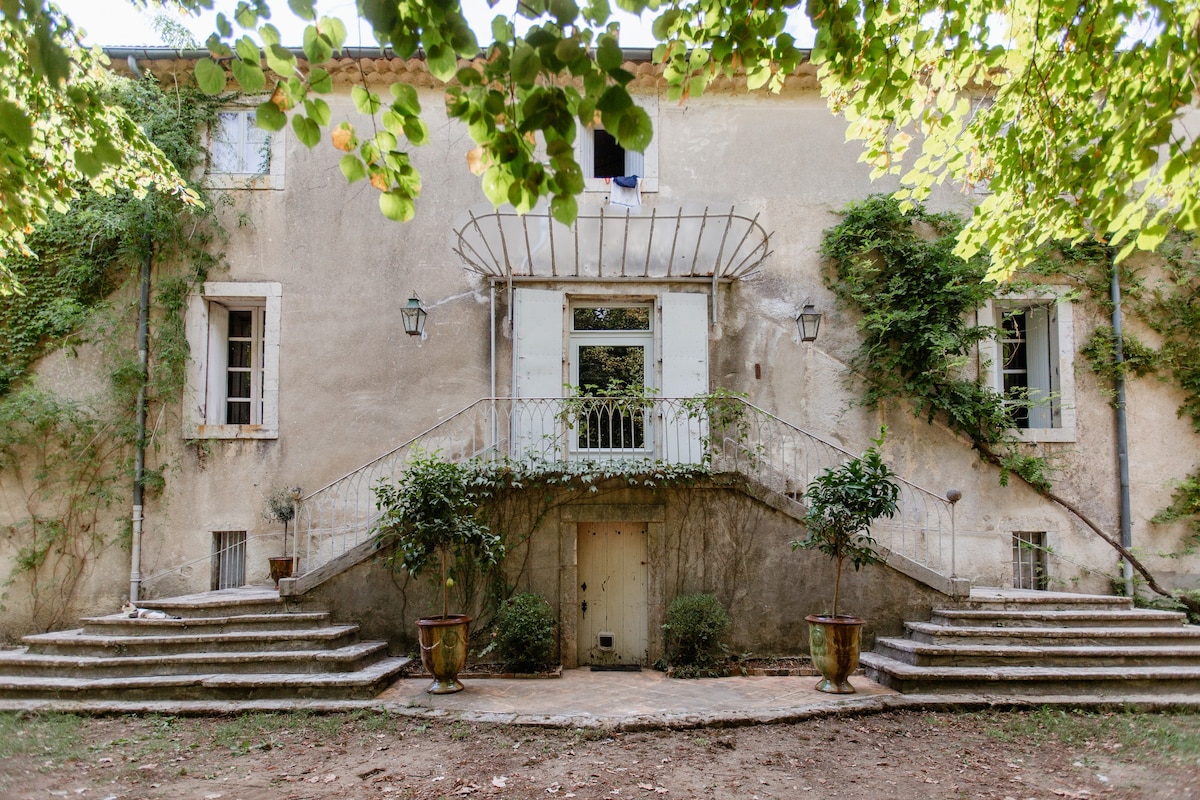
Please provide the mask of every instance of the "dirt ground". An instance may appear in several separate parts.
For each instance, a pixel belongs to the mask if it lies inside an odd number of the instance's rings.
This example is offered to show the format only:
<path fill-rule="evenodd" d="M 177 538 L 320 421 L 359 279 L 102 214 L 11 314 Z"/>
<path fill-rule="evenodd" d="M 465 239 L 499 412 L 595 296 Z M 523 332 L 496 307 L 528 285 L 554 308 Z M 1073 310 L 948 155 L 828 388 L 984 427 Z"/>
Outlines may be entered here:
<path fill-rule="evenodd" d="M 1200 715 L 1078 713 L 1047 709 L 1033 712 L 892 713 L 743 728 L 621 733 L 428 721 L 380 712 L 322 715 L 300 713 L 243 715 L 234 717 L 100 717 L 0 715 L 0 796 L 7 800 L 169 798 L 205 800 L 423 798 L 855 798 L 859 800 L 963 798 L 998 800 L 1074 798 L 1200 798 Z"/>

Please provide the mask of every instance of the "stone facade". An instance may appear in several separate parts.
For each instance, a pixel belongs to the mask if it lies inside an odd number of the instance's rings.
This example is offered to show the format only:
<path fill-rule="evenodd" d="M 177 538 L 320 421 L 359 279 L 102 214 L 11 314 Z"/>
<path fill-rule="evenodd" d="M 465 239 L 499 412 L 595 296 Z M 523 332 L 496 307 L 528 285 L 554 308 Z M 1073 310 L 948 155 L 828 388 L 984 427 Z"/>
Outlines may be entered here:
<path fill-rule="evenodd" d="M 348 58 L 334 74 L 333 116 L 371 125 L 355 115 L 348 91 L 351 82 L 406 79 L 418 87 L 431 141 L 410 153 L 424 180 L 416 218 L 405 225 L 388 222 L 379 214 L 376 191 L 364 183 L 347 185 L 338 167 L 339 152 L 324 144 L 310 152 L 285 132 L 271 154 L 283 164 L 271 181 L 224 191 L 225 270 L 208 277 L 227 294 L 247 283 L 249 299 L 277 291 L 277 315 L 266 311 L 262 334 L 275 351 L 277 371 L 262 387 L 277 396 L 275 428 L 210 431 L 191 394 L 180 419 L 166 494 L 148 508 L 142 555 L 143 597 L 151 598 L 210 589 L 214 531 L 246 531 L 246 581 L 267 582 L 267 557 L 282 550 L 282 527 L 262 518 L 263 498 L 275 486 L 322 487 L 439 423 L 480 398 L 512 395 L 516 378 L 512 286 L 468 270 L 453 248 L 470 217 L 492 212 L 465 160 L 473 145 L 463 125 L 445 117 L 441 90 L 419 61 Z M 670 103 L 652 64 L 637 63 L 634 90 L 656 119 L 657 191 L 643 193 L 640 216 L 684 208 L 752 218 L 769 236 L 769 254 L 752 273 L 732 281 L 540 280 L 516 285 L 591 300 L 656 301 L 668 292 L 706 297 L 707 385 L 745 393 L 752 405 L 855 454 L 886 424 L 885 456 L 905 478 L 939 496 L 954 487 L 963 493 L 955 511 L 957 575 L 980 585 L 1012 586 L 1014 532 L 1044 532 L 1051 588 L 1105 592 L 1118 569 L 1116 553 L 1068 512 L 1018 485 L 1001 486 L 997 471 L 979 460 L 963 439 L 898 407 L 868 413 L 858 405 L 846 362 L 858 341 L 853 314 L 837 307 L 822 280 L 821 238 L 847 203 L 893 187 L 885 181 L 872 183 L 841 120 L 830 115 L 807 66 L 780 95 L 748 94 L 729 80 L 702 97 Z M 675 592 L 708 590 L 726 601 L 741 629 L 739 647 L 780 654 L 802 649 L 799 619 L 824 604 L 823 564 L 786 546 L 803 532 L 792 518 L 745 496 L 699 499 L 678 488 L 662 498 L 650 492 L 603 500 L 591 516 L 620 518 L 620 507 L 661 506 L 650 549 L 649 654 L 655 656 L 663 610 Z M 1200 563 L 1155 557 L 1175 548 L 1186 530 L 1149 522 L 1170 497 L 1171 481 L 1192 469 L 1198 439 L 1175 413 L 1178 398 L 1162 384 L 1138 380 L 1129 386 L 1134 542 L 1152 568 L 1164 569 L 1180 585 L 1195 585 Z M 1073 366 L 1076 427 L 1069 440 L 1030 444 L 1057 463 L 1056 490 L 1116 536 L 1118 507 L 1112 408 L 1096 379 L 1077 358 Z M 311 593 L 377 635 L 400 641 L 418 609 L 392 573 L 367 560 Z M 574 522 L 589 515 L 569 503 L 536 530 L 519 583 L 552 597 L 562 620 L 564 661 L 571 664 L 575 619 Z M 934 603 L 935 591 L 879 566 L 847 580 L 848 604 L 877 620 L 877 632 L 895 632 L 900 619 Z M 88 576 L 78 612 L 115 611 L 129 589 L 120 556 L 107 555 L 104 569 Z M 423 337 L 407 336 L 401 326 L 400 309 L 415 292 L 429 313 Z M 825 313 L 818 341 L 801 343 L 793 319 L 806 301 Z M 1097 312 L 1076 305 L 1066 335 L 1078 346 L 1103 319 Z M 10 597 L 3 632 L 21 634 L 30 622 L 19 597 Z M 581 212 L 620 214 L 601 189 L 580 198 Z M 946 188 L 929 205 L 964 212 L 972 198 Z M 157 75 L 188 74 L 190 61 L 146 62 Z M 719 514 L 753 519 L 745 525 L 712 525 Z M 66 380 L 52 357 L 42 371 L 46 379 Z M 188 318 L 198 337 L 204 336 L 204 319 Z M 707 524 L 687 517 L 703 505 Z M 700 548 L 680 540 L 700 536 Z"/>

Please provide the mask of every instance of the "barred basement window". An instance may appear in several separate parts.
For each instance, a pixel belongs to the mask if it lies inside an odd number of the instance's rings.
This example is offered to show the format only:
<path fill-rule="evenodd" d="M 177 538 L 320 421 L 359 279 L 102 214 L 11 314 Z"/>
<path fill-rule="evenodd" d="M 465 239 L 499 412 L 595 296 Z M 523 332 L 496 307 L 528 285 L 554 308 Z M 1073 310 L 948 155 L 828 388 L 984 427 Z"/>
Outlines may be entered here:
<path fill-rule="evenodd" d="M 1042 590 L 1047 589 L 1046 538 L 1045 532 L 1014 532 L 1012 536 L 1013 558 L 1013 587 L 1019 589 Z"/>
<path fill-rule="evenodd" d="M 246 541 L 246 531 L 214 531 L 213 536 L 213 548 L 211 562 L 211 588 L 215 590 L 239 587 L 245 585 Z"/>

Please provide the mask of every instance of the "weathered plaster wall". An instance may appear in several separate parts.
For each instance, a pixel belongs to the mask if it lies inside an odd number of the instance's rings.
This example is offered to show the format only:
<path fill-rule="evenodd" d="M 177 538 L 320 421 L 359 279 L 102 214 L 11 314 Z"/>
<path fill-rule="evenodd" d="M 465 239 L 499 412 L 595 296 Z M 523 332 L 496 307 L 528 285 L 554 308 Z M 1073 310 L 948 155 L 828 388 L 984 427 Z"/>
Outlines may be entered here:
<path fill-rule="evenodd" d="M 212 531 L 245 529 L 249 536 L 248 574 L 253 583 L 267 582 L 266 558 L 282 550 L 282 527 L 262 518 L 264 496 L 276 485 L 314 490 L 414 436 L 491 391 L 510 392 L 512 349 L 504 286 L 495 291 L 495 327 L 491 325 L 492 294 L 486 282 L 465 270 L 451 250 L 451 234 L 469 209 L 489 209 L 476 178 L 466 170 L 466 155 L 473 145 L 463 125 L 444 118 L 441 91 L 411 63 L 388 73 L 414 75 L 430 131 L 430 143 L 411 152 L 424 181 L 416 219 L 404 225 L 387 222 L 378 211 L 376 191 L 364 182 L 347 186 L 337 166 L 341 154 L 324 144 L 311 152 L 286 135 L 286 174 L 282 190 L 229 191 L 218 210 L 229 233 L 225 268 L 209 275 L 215 281 L 278 281 L 282 287 L 279 439 L 177 441 L 162 457 L 173 460 L 166 494 L 148 508 L 143 569 L 147 597 L 209 589 Z M 954 486 L 964 493 L 958 508 L 958 573 L 981 584 L 1011 584 L 1011 532 L 1044 529 L 1050 537 L 1055 588 L 1105 590 L 1116 562 L 1111 550 L 1070 515 L 1019 486 L 1000 487 L 996 470 L 983 464 L 960 438 L 897 407 L 869 412 L 857 406 L 846 363 L 858 341 L 854 314 L 838 309 L 821 281 L 820 237 L 846 203 L 892 187 L 888 182 L 871 183 L 841 120 L 832 118 L 807 75 L 779 98 L 722 90 L 678 105 L 658 100 L 659 192 L 645 196 L 646 207 L 686 205 L 756 215 L 771 237 L 772 254 L 758 274 L 718 290 L 718 315 L 710 328 L 710 383 L 748 394 L 752 403 L 853 453 L 863 450 L 885 422 L 890 430 L 884 453 L 905 477 L 939 495 Z M 1178 396 L 1146 379 L 1130 386 L 1130 428 L 1134 474 L 1135 541 L 1151 552 L 1170 549 L 1183 532 L 1182 525 L 1160 531 L 1147 520 L 1169 497 L 1168 481 L 1193 467 L 1196 438 L 1174 414 Z M 1107 530 L 1116 532 L 1116 488 L 1111 409 L 1077 357 L 1078 441 L 1038 446 L 1062 465 L 1055 486 Z M 716 585 L 742 618 L 758 615 L 763 605 L 786 602 L 770 584 L 745 592 L 690 551 L 672 561 L 662 588 Z M 563 553 L 537 538 L 527 581 L 562 593 Z M 374 618 L 393 615 L 388 585 L 375 578 L 353 585 L 347 610 L 368 609 Z M 403 334 L 398 311 L 414 290 L 430 310 L 426 335 L 419 339 Z M 792 319 L 807 300 L 826 313 L 818 342 L 801 345 Z M 345 115 L 371 130 L 353 111 L 345 80 L 330 100 L 335 120 Z M 965 209 L 970 200 L 948 187 L 933 199 L 933 207 Z M 1075 340 L 1079 345 L 1101 320 L 1077 308 Z M 121 581 L 89 583 L 87 605 L 96 607 Z M 1194 560 L 1171 564 L 1150 556 L 1192 582 L 1200 569 Z M 637 91 L 655 92 L 654 68 L 638 68 Z M 55 384 L 80 380 L 49 361 L 44 375 Z M 789 535 L 766 523 L 754 528 L 753 543 Z M 769 635 L 791 642 L 797 631 L 776 625 Z M 794 587 L 791 570 L 770 573 L 770 580 Z M 595 207 L 604 197 L 590 193 L 580 203 Z M 576 292 L 612 291 L 611 287 L 579 286 Z M 762 648 L 766 633 L 745 643 Z M 696 497 L 691 512 L 710 501 Z M 720 514 L 743 513 L 735 504 Z"/>
<path fill-rule="evenodd" d="M 806 615 L 828 611 L 832 596 L 833 566 L 821 553 L 791 550 L 790 542 L 804 535 L 796 519 L 770 508 L 741 491 L 706 482 L 694 488 L 632 489 L 619 480 L 603 484 L 598 491 L 559 492 L 546 501 L 549 509 L 535 529 L 528 529 L 535 516 L 510 515 L 507 532 L 513 547 L 506 562 L 508 582 L 517 591 L 533 591 L 549 599 L 558 617 L 562 663 L 575 667 L 579 605 L 576 540 L 579 523 L 599 521 L 649 521 L 648 573 L 649 663 L 662 655 L 661 625 L 671 602 L 678 595 L 705 592 L 716 595 L 733 619 L 728 641 L 732 652 L 771 655 L 799 654 L 807 651 Z M 365 636 L 388 640 L 394 653 L 415 651 L 415 619 L 438 612 L 430 582 L 397 574 L 378 560 L 367 560 L 298 599 L 300 603 L 330 608 L 336 617 L 360 622 Z M 868 648 L 876 636 L 901 634 L 905 619 L 924 619 L 942 595 L 885 567 L 872 565 L 857 573 L 847 569 L 842 582 L 841 612 L 865 616 L 864 643 Z M 466 609 L 460 597 L 451 613 Z M 487 640 L 476 636 L 476 647 Z"/>

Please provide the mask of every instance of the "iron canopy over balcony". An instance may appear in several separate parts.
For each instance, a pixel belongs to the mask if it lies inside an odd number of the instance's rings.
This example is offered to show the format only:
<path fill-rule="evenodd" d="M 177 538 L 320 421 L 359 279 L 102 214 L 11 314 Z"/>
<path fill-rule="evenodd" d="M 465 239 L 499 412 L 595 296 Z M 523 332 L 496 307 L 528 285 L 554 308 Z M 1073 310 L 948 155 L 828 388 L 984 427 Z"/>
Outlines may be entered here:
<path fill-rule="evenodd" d="M 472 211 L 454 232 L 453 249 L 469 270 L 493 280 L 513 281 L 597 281 L 730 282 L 754 273 L 770 253 L 769 236 L 758 222 L 758 214 L 748 218 L 730 207 L 728 211 L 713 211 L 709 206 L 691 210 L 680 207 L 647 207 L 637 210 L 601 206 L 597 209 L 581 209 L 575 223 L 569 227 L 554 221 L 546 206 L 522 215 L 510 208 L 478 213 Z"/>

